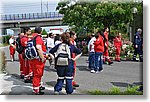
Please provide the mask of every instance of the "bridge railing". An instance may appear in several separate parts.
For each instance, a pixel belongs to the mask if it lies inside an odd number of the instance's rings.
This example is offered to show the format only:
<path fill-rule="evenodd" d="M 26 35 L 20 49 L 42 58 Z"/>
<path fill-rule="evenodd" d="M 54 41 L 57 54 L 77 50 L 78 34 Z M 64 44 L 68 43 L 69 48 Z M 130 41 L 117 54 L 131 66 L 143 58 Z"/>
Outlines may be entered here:
<path fill-rule="evenodd" d="M 43 13 L 33 13 L 19 14 L 14 14 L 4 15 L 0 15 L 1 17 L 0 18 L 2 21 L 13 20 L 23 20 L 36 19 L 51 18 L 62 18 L 63 16 L 64 15 L 57 13 L 59 12 L 47 12 Z"/>

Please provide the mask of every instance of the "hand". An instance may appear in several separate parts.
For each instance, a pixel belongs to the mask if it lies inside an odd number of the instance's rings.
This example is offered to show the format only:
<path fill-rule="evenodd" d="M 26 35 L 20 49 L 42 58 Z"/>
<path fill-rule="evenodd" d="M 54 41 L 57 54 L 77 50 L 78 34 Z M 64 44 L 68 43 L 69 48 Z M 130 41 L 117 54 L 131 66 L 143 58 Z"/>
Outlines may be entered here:
<path fill-rule="evenodd" d="M 47 54 L 46 53 L 44 57 L 47 59 L 49 59 L 49 55 Z"/>
<path fill-rule="evenodd" d="M 138 48 L 138 45 L 135 45 L 135 48 Z"/>
<path fill-rule="evenodd" d="M 42 63 L 45 63 L 46 59 L 47 58 L 42 58 Z"/>

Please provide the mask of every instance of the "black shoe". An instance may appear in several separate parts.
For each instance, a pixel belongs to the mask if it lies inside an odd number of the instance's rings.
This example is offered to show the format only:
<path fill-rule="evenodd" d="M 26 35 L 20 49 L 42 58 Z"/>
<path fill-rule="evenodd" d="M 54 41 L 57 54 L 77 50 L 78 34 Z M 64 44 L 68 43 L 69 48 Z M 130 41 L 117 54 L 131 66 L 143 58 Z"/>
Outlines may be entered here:
<path fill-rule="evenodd" d="M 45 90 L 45 87 L 41 86 L 40 89 L 41 90 Z"/>
<path fill-rule="evenodd" d="M 75 87 L 79 87 L 79 85 L 77 84 L 72 85 Z"/>
<path fill-rule="evenodd" d="M 107 64 L 107 62 L 105 61 L 103 61 L 103 64 Z"/>
<path fill-rule="evenodd" d="M 134 57 L 132 60 L 133 61 L 137 61 Z"/>
<path fill-rule="evenodd" d="M 24 83 L 32 83 L 32 80 L 31 79 L 28 79 L 24 80 Z"/>
<path fill-rule="evenodd" d="M 109 65 L 113 64 L 113 62 L 109 62 Z"/>
<path fill-rule="evenodd" d="M 76 87 L 73 86 L 73 90 L 76 90 Z"/>
<path fill-rule="evenodd" d="M 44 95 L 44 92 L 37 92 L 39 93 L 34 93 L 34 95 Z"/>
<path fill-rule="evenodd" d="M 20 75 L 20 79 L 24 79 L 24 75 Z"/>

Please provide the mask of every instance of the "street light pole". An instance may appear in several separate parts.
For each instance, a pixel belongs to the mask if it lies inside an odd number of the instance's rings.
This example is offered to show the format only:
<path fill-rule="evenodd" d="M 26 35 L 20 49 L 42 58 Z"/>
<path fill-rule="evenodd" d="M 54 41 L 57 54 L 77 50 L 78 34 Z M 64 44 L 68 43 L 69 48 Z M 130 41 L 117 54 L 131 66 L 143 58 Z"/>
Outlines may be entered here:
<path fill-rule="evenodd" d="M 133 31 L 132 37 L 132 41 L 134 41 L 135 28 L 135 22 L 136 18 L 137 8 L 135 7 L 133 7 L 133 12 L 132 10 L 133 16 L 133 29 L 132 33 Z"/>

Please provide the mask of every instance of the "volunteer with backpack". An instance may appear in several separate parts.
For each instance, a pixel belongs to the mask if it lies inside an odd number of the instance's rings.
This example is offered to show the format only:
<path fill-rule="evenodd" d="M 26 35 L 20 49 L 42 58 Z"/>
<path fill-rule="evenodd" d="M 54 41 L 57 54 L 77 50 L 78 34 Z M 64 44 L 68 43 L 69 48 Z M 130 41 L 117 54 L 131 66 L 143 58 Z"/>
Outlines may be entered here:
<path fill-rule="evenodd" d="M 16 47 L 15 44 L 14 36 L 12 35 L 10 39 L 9 40 L 10 47 L 9 48 L 10 52 L 10 56 L 12 63 L 14 60 L 14 56 Z"/>
<path fill-rule="evenodd" d="M 30 60 L 30 64 L 33 71 L 33 82 L 32 80 L 33 87 L 33 91 L 35 95 L 41 95 L 45 93 L 40 90 L 44 90 L 45 88 L 41 86 L 41 79 L 43 75 L 45 62 L 46 62 L 46 59 L 44 55 L 46 52 L 46 47 L 43 40 L 41 36 L 42 28 L 40 27 L 36 27 L 35 30 L 36 31 L 32 34 L 28 35 L 28 42 L 26 47 L 25 52 L 26 57 Z M 29 48 L 30 46 L 31 45 L 32 47 L 30 48 Z M 34 45 L 32 46 L 31 43 L 32 44 Z M 32 53 L 31 50 L 29 50 L 32 49 Z"/>
<path fill-rule="evenodd" d="M 26 83 L 31 83 L 32 81 L 32 77 L 31 79 L 32 76 L 32 72 L 33 74 L 32 68 L 31 68 L 29 60 L 25 57 L 25 50 L 28 40 L 28 35 L 32 34 L 31 33 L 31 29 L 29 27 L 25 27 L 24 30 L 25 34 L 24 35 L 21 39 L 21 45 L 23 48 L 22 56 L 23 58 L 23 67 L 24 81 Z"/>
<path fill-rule="evenodd" d="M 56 67 L 58 77 L 57 82 L 54 88 L 55 95 L 56 94 L 57 94 L 61 91 L 63 86 L 64 81 L 65 79 L 66 83 L 65 89 L 67 94 L 71 94 L 73 92 L 73 88 L 72 83 L 74 72 L 74 63 L 81 55 L 82 54 L 80 50 L 75 47 L 74 45 L 70 44 L 69 38 L 71 37 L 69 36 L 65 33 L 64 32 L 61 36 L 62 43 L 57 45 L 53 48 L 50 51 L 51 54 L 57 53 L 55 55 L 55 69 Z M 72 52 L 73 53 L 77 54 L 77 56 L 75 57 L 72 56 Z"/>
<path fill-rule="evenodd" d="M 76 44 L 75 40 L 77 37 L 75 32 L 71 31 L 69 32 L 70 36 L 70 44 L 75 46 L 76 48 Z M 74 80 L 76 72 L 76 61 L 74 61 L 74 69 L 73 80 L 72 85 L 75 87 L 79 87 L 79 86 Z M 74 53 L 72 53 L 72 57 L 75 58 L 76 56 L 76 54 Z"/>
<path fill-rule="evenodd" d="M 18 52 L 18 56 L 20 64 L 20 78 L 23 79 L 24 79 L 23 66 L 24 68 L 23 63 L 23 58 L 22 53 L 24 49 L 21 45 L 21 40 L 24 36 L 24 30 L 25 29 L 21 28 L 21 32 L 18 34 L 18 38 L 16 40 L 16 51 Z"/>

